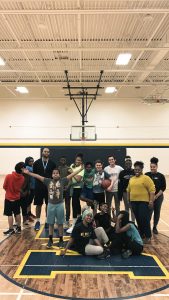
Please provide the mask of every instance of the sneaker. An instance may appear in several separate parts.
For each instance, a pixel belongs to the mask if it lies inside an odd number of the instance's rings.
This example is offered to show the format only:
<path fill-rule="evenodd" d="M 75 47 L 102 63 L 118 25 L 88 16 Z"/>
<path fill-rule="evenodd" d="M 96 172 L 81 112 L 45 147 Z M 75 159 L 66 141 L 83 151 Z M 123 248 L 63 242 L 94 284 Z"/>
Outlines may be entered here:
<path fill-rule="evenodd" d="M 53 240 L 49 239 L 46 247 L 49 249 L 52 248 L 53 244 Z"/>
<path fill-rule="evenodd" d="M 40 222 L 38 221 L 36 222 L 34 227 L 35 231 L 39 231 L 40 229 Z"/>
<path fill-rule="evenodd" d="M 19 225 L 15 224 L 14 223 L 13 228 L 15 228 Z"/>
<path fill-rule="evenodd" d="M 65 248 L 66 244 L 66 242 L 62 241 L 58 242 L 53 244 L 53 245 L 60 248 Z"/>
<path fill-rule="evenodd" d="M 21 234 L 21 227 L 19 226 L 17 226 L 15 230 L 16 235 L 17 234 Z"/>
<path fill-rule="evenodd" d="M 156 227 L 153 227 L 153 232 L 154 234 L 158 234 L 158 231 Z"/>
<path fill-rule="evenodd" d="M 48 229 L 49 228 L 49 224 L 45 222 L 45 229 Z"/>
<path fill-rule="evenodd" d="M 71 234 L 73 230 L 74 226 L 73 224 L 66 232 Z"/>
<path fill-rule="evenodd" d="M 132 255 L 132 251 L 131 250 L 127 250 L 123 252 L 122 255 L 123 258 L 128 258 Z"/>
<path fill-rule="evenodd" d="M 9 236 L 13 234 L 15 234 L 15 230 L 14 229 L 10 229 L 8 230 L 3 232 L 4 235 Z"/>
<path fill-rule="evenodd" d="M 109 249 L 104 249 L 103 253 L 97 256 L 97 258 L 101 260 L 104 259 L 109 258 L 110 257 L 110 253 Z"/>

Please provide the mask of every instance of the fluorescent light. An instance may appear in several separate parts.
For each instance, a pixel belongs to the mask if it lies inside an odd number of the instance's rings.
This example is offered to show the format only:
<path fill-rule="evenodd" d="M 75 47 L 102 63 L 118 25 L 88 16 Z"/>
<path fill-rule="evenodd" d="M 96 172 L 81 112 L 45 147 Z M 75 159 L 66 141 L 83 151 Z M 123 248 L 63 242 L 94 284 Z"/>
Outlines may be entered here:
<path fill-rule="evenodd" d="M 124 54 L 119 54 L 117 60 L 116 61 L 116 65 L 127 65 L 129 62 L 132 55 L 129 53 L 122 53 Z"/>
<path fill-rule="evenodd" d="M 114 87 L 106 87 L 105 92 L 106 93 L 114 93 L 118 90 Z"/>
<path fill-rule="evenodd" d="M 29 93 L 28 89 L 26 87 L 22 86 L 18 86 L 15 90 L 20 93 L 22 94 L 26 94 Z"/>
<path fill-rule="evenodd" d="M 3 58 L 1 56 L 0 58 L 0 66 L 4 66 L 6 64 Z"/>

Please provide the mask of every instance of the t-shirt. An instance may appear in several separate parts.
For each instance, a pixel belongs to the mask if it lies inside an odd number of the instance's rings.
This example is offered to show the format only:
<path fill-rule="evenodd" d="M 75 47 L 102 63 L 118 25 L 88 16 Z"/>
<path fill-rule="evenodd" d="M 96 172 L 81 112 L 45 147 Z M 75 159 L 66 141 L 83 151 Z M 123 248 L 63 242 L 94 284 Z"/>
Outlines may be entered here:
<path fill-rule="evenodd" d="M 103 227 L 104 230 L 108 230 L 106 229 L 110 228 L 111 224 L 111 216 L 107 213 L 102 214 L 100 213 L 96 213 L 96 216 L 95 214 L 94 218 L 96 222 L 96 225 L 99 227 Z"/>
<path fill-rule="evenodd" d="M 139 233 L 137 229 L 134 224 L 130 223 L 130 227 L 127 231 L 126 233 L 128 237 L 130 237 L 132 241 L 134 241 L 140 244 L 141 245 L 143 245 L 143 242 Z"/>
<path fill-rule="evenodd" d="M 89 223 L 88 226 L 86 226 L 82 223 L 84 222 L 79 222 L 81 223 L 76 224 L 73 229 L 71 236 L 75 241 L 74 242 L 75 249 L 80 253 L 83 253 L 81 254 L 85 255 L 85 248 L 88 243 L 89 245 L 89 240 L 91 239 L 95 239 L 97 238 L 95 234 L 94 230 L 92 226 L 92 223 Z"/>
<path fill-rule="evenodd" d="M 84 169 L 80 171 L 77 175 L 77 176 L 80 175 L 82 177 L 80 182 L 77 182 L 74 176 L 72 179 L 72 187 L 75 188 L 81 188 L 83 187 L 83 183 Z M 81 169 L 81 166 L 76 167 L 73 163 L 70 167 L 70 170 L 71 168 L 73 172 L 75 172 Z"/>
<path fill-rule="evenodd" d="M 155 186 L 151 178 L 146 175 L 142 175 L 138 176 L 133 176 L 130 180 L 127 188 L 127 192 L 130 193 L 130 201 L 140 201 L 149 202 L 149 193 L 155 193 Z"/>
<path fill-rule="evenodd" d="M 91 189 L 93 187 L 93 183 L 95 171 L 93 168 L 90 172 L 87 172 L 85 169 L 84 173 L 84 177 L 83 178 L 84 184 L 87 188 Z"/>
<path fill-rule="evenodd" d="M 119 175 L 118 190 L 118 194 L 119 200 L 121 200 L 123 196 L 123 193 L 126 192 L 127 187 L 130 179 L 131 178 L 134 176 L 135 176 L 134 169 L 130 168 L 132 169 L 126 169 L 121 171 Z"/>
<path fill-rule="evenodd" d="M 104 193 L 104 190 L 101 185 L 102 180 L 107 179 L 109 179 L 109 175 L 105 172 L 104 171 L 100 172 L 95 171 L 93 183 L 93 193 Z"/>
<path fill-rule="evenodd" d="M 123 169 L 121 166 L 117 165 L 113 166 L 115 167 L 108 166 L 104 168 L 104 171 L 109 174 L 110 178 L 110 180 L 113 180 L 114 184 L 113 182 L 113 186 L 111 192 L 117 192 L 118 190 L 118 182 L 119 174 Z"/>
<path fill-rule="evenodd" d="M 44 183 L 47 187 L 48 191 L 48 203 L 55 204 L 63 202 L 63 195 L 64 185 L 65 187 L 68 183 L 70 181 L 66 178 L 63 178 L 59 180 L 56 181 L 49 178 L 44 178 Z"/>
<path fill-rule="evenodd" d="M 166 188 L 166 180 L 163 174 L 159 172 L 154 173 L 148 172 L 144 174 L 148 176 L 153 180 L 153 181 L 155 185 L 156 191 L 156 195 L 161 189 L 164 192 Z"/>

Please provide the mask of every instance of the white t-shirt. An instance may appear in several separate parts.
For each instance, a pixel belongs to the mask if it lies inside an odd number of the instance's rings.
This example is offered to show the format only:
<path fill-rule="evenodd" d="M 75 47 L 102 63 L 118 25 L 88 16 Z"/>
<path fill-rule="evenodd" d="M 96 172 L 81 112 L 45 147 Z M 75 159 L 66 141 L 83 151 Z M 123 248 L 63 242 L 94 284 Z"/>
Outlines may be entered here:
<path fill-rule="evenodd" d="M 124 169 L 121 166 L 117 165 L 116 165 L 113 167 L 111 167 L 110 165 L 106 167 L 105 166 L 104 171 L 110 175 L 110 180 L 113 180 L 114 182 L 113 186 L 111 191 L 113 192 L 117 192 L 118 190 L 118 183 L 119 173 Z"/>

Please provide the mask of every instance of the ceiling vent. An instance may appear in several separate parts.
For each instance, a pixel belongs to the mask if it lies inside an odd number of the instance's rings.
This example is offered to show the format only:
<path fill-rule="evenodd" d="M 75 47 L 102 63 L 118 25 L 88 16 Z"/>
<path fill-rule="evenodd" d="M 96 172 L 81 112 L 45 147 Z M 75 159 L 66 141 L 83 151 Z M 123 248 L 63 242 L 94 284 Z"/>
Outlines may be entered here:
<path fill-rule="evenodd" d="M 169 99 L 155 96 L 150 96 L 152 97 L 145 98 L 142 102 L 145 104 L 150 104 L 148 105 L 155 104 L 164 104 L 169 103 Z"/>

